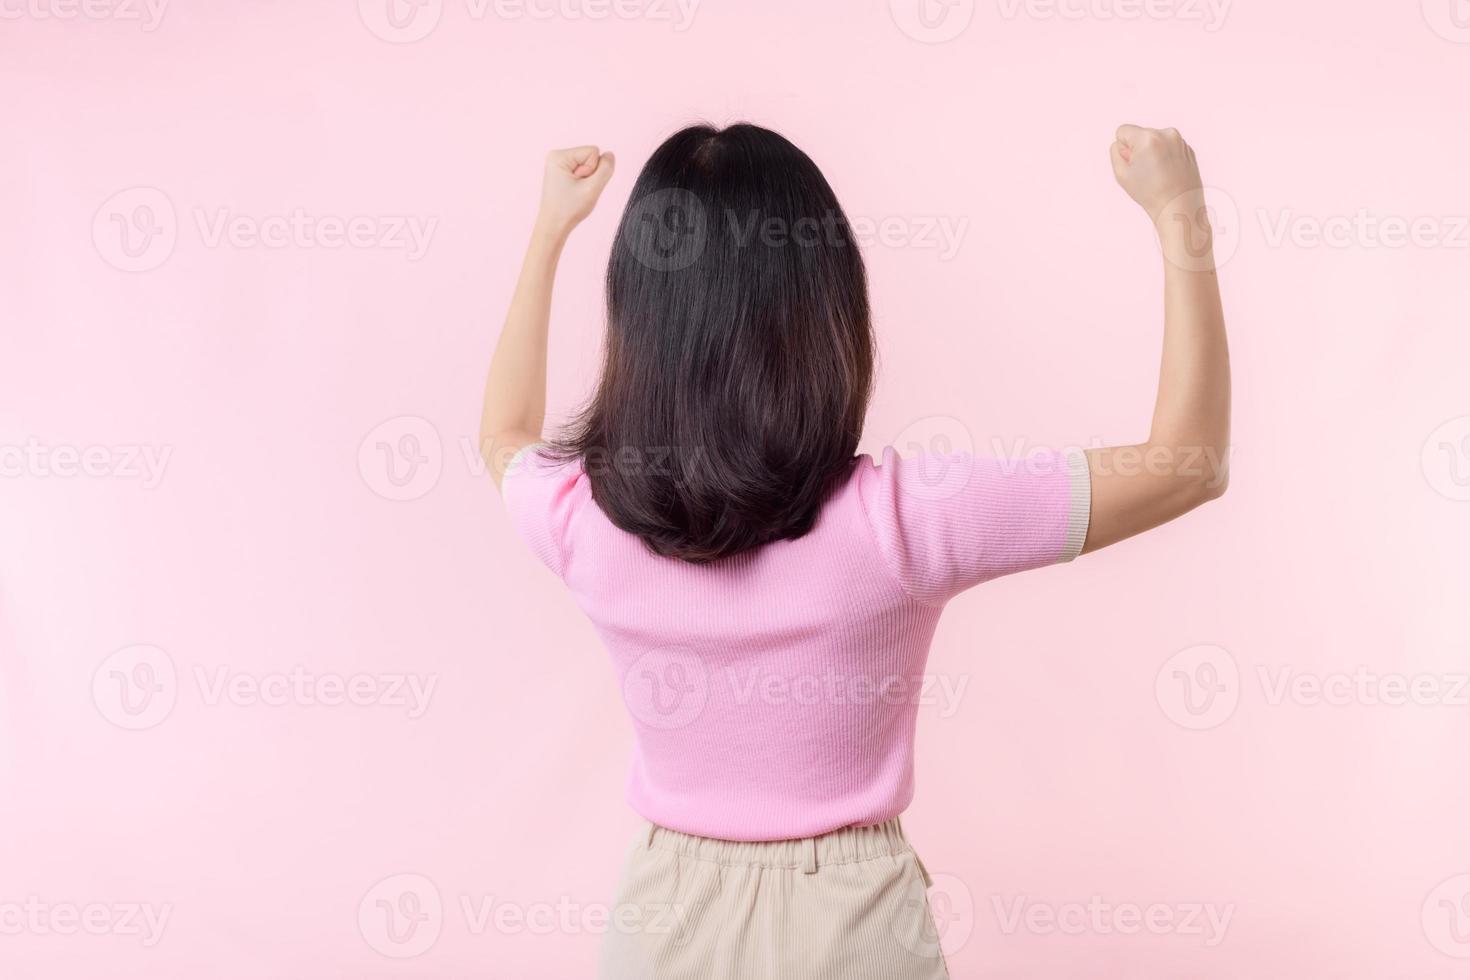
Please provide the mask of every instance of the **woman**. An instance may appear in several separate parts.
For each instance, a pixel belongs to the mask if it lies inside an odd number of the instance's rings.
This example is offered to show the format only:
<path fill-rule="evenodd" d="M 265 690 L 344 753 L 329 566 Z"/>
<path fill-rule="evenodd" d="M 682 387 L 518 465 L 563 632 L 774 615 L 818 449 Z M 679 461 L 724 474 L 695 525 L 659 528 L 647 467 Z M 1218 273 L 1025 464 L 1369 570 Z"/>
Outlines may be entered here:
<path fill-rule="evenodd" d="M 684 129 L 659 146 L 637 179 L 614 242 L 607 278 L 608 336 L 600 386 L 585 410 L 559 439 L 543 440 L 547 335 L 554 272 L 566 237 L 591 210 L 614 172 L 614 157 L 588 145 L 549 154 L 539 217 L 487 379 L 481 443 L 518 533 L 570 589 L 611 652 L 638 737 L 627 797 L 648 823 L 632 846 L 602 960 L 606 978 L 926 978 L 947 976 L 925 905 L 926 874 L 897 820 L 911 798 L 916 702 L 908 686 L 921 674 L 945 602 L 988 578 L 1074 558 L 1166 522 L 1224 491 L 1223 457 L 1228 438 L 1229 378 L 1225 333 L 1194 153 L 1175 131 L 1122 126 L 1110 150 L 1116 179 L 1155 224 L 1165 253 L 1165 346 L 1156 406 L 1147 443 L 1006 461 L 943 453 L 915 459 L 855 457 L 875 360 L 863 263 L 838 201 L 813 161 L 779 134 L 744 124 Z"/>

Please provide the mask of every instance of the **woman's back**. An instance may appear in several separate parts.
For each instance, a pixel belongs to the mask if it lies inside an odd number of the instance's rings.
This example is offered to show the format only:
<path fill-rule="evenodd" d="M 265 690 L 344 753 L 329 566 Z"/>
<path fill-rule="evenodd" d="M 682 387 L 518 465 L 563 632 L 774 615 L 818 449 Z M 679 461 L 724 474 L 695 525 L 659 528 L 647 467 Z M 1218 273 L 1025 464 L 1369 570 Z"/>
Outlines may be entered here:
<path fill-rule="evenodd" d="M 811 531 L 708 564 L 691 564 L 654 554 L 639 538 L 613 525 L 593 499 L 590 481 L 580 462 L 550 460 L 532 448 L 507 473 L 504 493 L 516 527 L 541 560 L 564 580 L 611 654 L 638 739 L 628 790 L 631 807 L 655 824 L 687 833 L 740 841 L 789 839 L 888 820 L 902 812 L 912 797 L 913 738 L 917 705 L 930 692 L 922 675 L 934 629 L 946 599 L 982 580 L 1075 557 L 1085 539 L 1089 482 L 1081 452 L 1002 462 L 959 455 L 905 460 L 888 451 L 881 466 L 862 455 L 825 502 Z"/>

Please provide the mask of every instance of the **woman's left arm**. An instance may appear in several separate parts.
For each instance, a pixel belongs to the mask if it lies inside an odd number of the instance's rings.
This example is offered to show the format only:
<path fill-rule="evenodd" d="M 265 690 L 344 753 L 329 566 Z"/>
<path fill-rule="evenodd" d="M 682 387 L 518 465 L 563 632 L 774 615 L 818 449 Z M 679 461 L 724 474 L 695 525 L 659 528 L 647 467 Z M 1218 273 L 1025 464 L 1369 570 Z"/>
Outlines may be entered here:
<path fill-rule="evenodd" d="M 540 208 L 486 381 L 479 434 L 480 451 L 498 488 L 517 450 L 541 440 L 545 416 L 547 346 L 552 290 L 561 251 L 572 230 L 590 213 L 615 168 L 612 153 L 600 153 L 594 145 L 552 151 L 547 157 Z"/>

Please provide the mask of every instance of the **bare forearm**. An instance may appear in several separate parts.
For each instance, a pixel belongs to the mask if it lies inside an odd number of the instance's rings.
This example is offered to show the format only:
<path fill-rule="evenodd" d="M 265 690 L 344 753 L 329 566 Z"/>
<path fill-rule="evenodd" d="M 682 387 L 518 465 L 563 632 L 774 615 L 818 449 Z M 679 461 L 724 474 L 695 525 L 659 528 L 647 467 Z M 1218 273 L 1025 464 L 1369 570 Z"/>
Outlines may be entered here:
<path fill-rule="evenodd" d="M 1165 256 L 1164 337 L 1158 393 L 1150 433 L 1151 444 L 1184 450 L 1199 450 L 1223 457 L 1229 439 L 1230 371 L 1225 326 L 1208 227 L 1202 220 L 1188 224 L 1168 223 L 1159 230 Z"/>
<path fill-rule="evenodd" d="M 1166 257 L 1164 303 L 1165 327 L 1158 389 L 1148 441 L 1143 444 L 1088 450 L 1093 475 L 1093 520 L 1083 551 L 1090 552 L 1156 527 L 1223 493 L 1228 477 L 1230 374 L 1224 322 L 1215 270 L 1207 246 L 1185 264 Z M 1166 256 L 1182 242 L 1162 232 Z"/>
<path fill-rule="evenodd" d="M 566 235 L 537 226 L 531 238 L 488 373 L 483 402 L 480 429 L 481 445 L 491 452 L 497 439 L 507 435 L 540 437 L 545 418 L 547 351 L 551 303 L 556 270 Z"/>

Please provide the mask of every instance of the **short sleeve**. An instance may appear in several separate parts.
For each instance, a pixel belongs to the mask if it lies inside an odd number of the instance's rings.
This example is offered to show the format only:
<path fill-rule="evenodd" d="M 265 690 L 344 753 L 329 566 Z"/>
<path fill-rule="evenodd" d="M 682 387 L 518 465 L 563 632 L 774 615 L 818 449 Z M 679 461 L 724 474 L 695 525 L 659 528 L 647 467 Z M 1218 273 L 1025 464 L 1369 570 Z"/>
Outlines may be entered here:
<path fill-rule="evenodd" d="M 965 589 L 993 578 L 1076 558 L 1085 542 L 1090 510 L 1091 482 L 1085 455 L 1081 450 L 1038 452 L 1022 459 L 1002 460 L 959 454 L 935 454 L 903 459 L 891 448 L 885 450 L 881 466 L 864 458 L 859 475 L 860 496 L 880 552 L 905 591 L 919 603 L 942 603 Z"/>
<path fill-rule="evenodd" d="M 524 447 L 517 452 L 504 474 L 501 491 L 512 525 L 531 551 L 558 576 L 564 573 L 567 550 L 567 532 L 572 518 L 582 499 L 589 493 L 579 461 L 553 459 L 544 454 L 545 444 L 535 443 Z"/>

